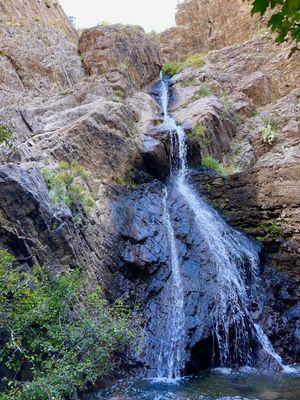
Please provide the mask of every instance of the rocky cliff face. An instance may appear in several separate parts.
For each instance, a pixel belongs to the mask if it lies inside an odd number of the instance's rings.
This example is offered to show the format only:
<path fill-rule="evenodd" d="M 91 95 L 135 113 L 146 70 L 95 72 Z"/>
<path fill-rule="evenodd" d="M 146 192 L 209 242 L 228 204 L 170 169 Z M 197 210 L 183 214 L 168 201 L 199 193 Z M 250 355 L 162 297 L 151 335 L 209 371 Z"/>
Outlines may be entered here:
<path fill-rule="evenodd" d="M 73 85 L 83 77 L 83 70 L 77 50 L 77 34 L 71 26 L 66 16 L 57 1 L 46 1 L 42 0 L 30 1 L 4 1 L 0 1 L 0 108 L 7 107 L 16 103 L 21 104 L 34 96 L 46 97 Z"/>
<path fill-rule="evenodd" d="M 118 282 L 123 279 L 115 267 L 119 262 L 119 251 L 115 251 L 118 238 L 115 228 L 110 221 L 114 201 L 133 183 L 136 167 L 143 169 L 143 161 L 141 155 L 142 143 L 139 133 L 150 124 L 157 110 L 157 106 L 150 96 L 137 90 L 157 78 L 160 68 L 160 57 L 157 45 L 148 39 L 141 28 L 131 28 L 120 25 L 100 28 L 104 46 L 108 46 L 104 56 L 100 49 L 102 40 L 93 40 L 99 36 L 99 28 L 84 31 L 80 44 L 81 58 L 77 50 L 77 37 L 57 1 L 13 2 L 1 1 L 0 90 L 0 126 L 11 132 L 13 148 L 0 144 L 0 185 L 0 246 L 9 250 L 16 256 L 20 264 L 31 266 L 36 263 L 47 265 L 50 270 L 63 270 L 84 264 L 91 279 L 102 283 L 109 297 L 116 297 L 121 294 Z M 76 221 L 69 208 L 51 203 L 48 191 L 40 171 L 43 166 L 55 166 L 60 161 L 71 162 L 77 160 L 91 175 L 87 183 L 96 200 L 97 205 L 92 216 L 82 215 L 80 221 Z M 97 63 L 104 59 L 104 70 L 88 70 L 88 63 Z M 127 65 L 116 65 L 120 60 Z M 109 43 L 104 42 L 109 36 Z"/>
<path fill-rule="evenodd" d="M 176 27 L 167 30 L 158 35 L 158 39 L 164 60 L 176 60 L 193 53 L 205 53 L 211 50 L 243 42 L 257 35 L 265 30 L 265 26 L 264 22 L 255 17 L 251 18 L 251 3 L 243 0 L 186 0 L 177 5 L 176 22 Z"/>
<path fill-rule="evenodd" d="M 28 27 L 32 27 L 32 24 L 37 23 L 52 27 L 60 31 L 67 36 L 67 38 L 75 44 L 77 44 L 78 37 L 76 32 L 70 23 L 68 18 L 57 0 L 19 0 L 15 1 L 5 0 L 0 0 L 0 19 L 1 23 L 11 26 L 16 26 L 20 28 Z"/>
<path fill-rule="evenodd" d="M 91 75 L 95 75 L 106 74 L 107 79 L 117 87 L 119 81 L 119 90 L 127 90 L 133 87 L 140 88 L 153 81 L 159 74 L 161 62 L 160 53 L 158 49 L 145 34 L 143 29 L 139 27 L 116 25 L 110 26 L 99 26 L 95 28 L 84 30 L 79 42 L 79 50 L 83 57 L 83 61 L 87 71 Z M 122 85 L 120 81 L 124 82 L 125 78 L 128 81 L 127 88 Z"/>

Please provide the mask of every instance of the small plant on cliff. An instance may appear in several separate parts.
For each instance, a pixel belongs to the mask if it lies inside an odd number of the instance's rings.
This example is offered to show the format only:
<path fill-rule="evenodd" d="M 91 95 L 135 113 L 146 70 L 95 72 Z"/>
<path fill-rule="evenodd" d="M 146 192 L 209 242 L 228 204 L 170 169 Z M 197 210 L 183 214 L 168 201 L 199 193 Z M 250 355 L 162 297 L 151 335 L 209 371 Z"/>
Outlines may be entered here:
<path fill-rule="evenodd" d="M 170 75 L 171 77 L 177 74 L 178 73 L 185 67 L 197 68 L 202 67 L 205 65 L 202 54 L 192 54 L 181 60 L 176 62 L 169 62 L 163 65 L 162 69 L 163 73 Z"/>
<path fill-rule="evenodd" d="M 14 150 L 15 148 L 15 147 L 12 142 L 12 134 L 11 130 L 4 126 L 0 126 L 0 146 L 1 144 L 7 147 L 11 150 Z"/>
<path fill-rule="evenodd" d="M 210 156 L 209 156 L 202 159 L 202 165 L 206 168 L 212 169 L 218 173 L 218 174 L 223 175 L 225 174 L 224 170 L 220 162 L 216 159 Z"/>
<path fill-rule="evenodd" d="M 111 24 L 107 21 L 102 21 L 98 23 L 98 26 L 110 26 Z"/>
<path fill-rule="evenodd" d="M 205 83 L 202 83 L 200 86 L 198 91 L 197 92 L 196 98 L 197 97 L 203 97 L 210 96 L 212 94 L 211 89 L 209 85 Z"/>
<path fill-rule="evenodd" d="M 1 349 L 0 359 L 1 371 L 5 376 L 2 382 L 5 386 L 1 399 L 10 400 L 61 400 L 72 397 L 76 392 L 96 383 L 103 375 L 111 373 L 115 369 L 116 351 L 123 350 L 133 335 L 131 326 L 133 321 L 130 311 L 119 300 L 111 307 L 103 298 L 101 288 L 89 289 L 80 271 L 74 271 L 50 278 L 45 268 L 35 266 L 30 273 L 13 266 L 14 258 L 6 251 L 0 249 L 0 309 Z"/>
<path fill-rule="evenodd" d="M 43 168 L 41 171 L 49 189 L 49 193 L 51 201 L 56 204 L 64 204 L 71 208 L 72 208 L 79 212 L 83 210 L 83 209 L 89 213 L 92 211 L 95 205 L 95 200 L 89 192 L 89 190 L 84 188 L 83 184 L 87 182 L 89 174 L 84 167 L 80 165 L 74 160 L 72 163 L 60 162 L 55 169 Z"/>
<path fill-rule="evenodd" d="M 191 140 L 195 140 L 200 141 L 205 137 L 206 129 L 204 125 L 198 124 L 192 130 L 187 133 L 187 135 Z"/>
<path fill-rule="evenodd" d="M 283 228 L 280 223 L 276 220 L 272 220 L 268 222 L 269 223 L 259 225 L 254 229 L 256 232 L 260 232 L 260 236 L 256 236 L 256 239 L 262 242 L 268 241 L 268 240 L 272 239 L 272 240 L 276 239 L 282 235 L 283 233 Z"/>
<path fill-rule="evenodd" d="M 261 131 L 262 135 L 262 142 L 268 145 L 272 145 L 275 141 L 278 135 L 278 132 L 274 126 L 274 125 L 269 122 L 268 121 L 264 127 L 263 127 Z"/>
<path fill-rule="evenodd" d="M 171 76 L 171 77 L 175 75 L 179 72 L 181 68 L 181 64 L 178 62 L 170 62 L 165 64 L 164 64 L 162 68 L 162 72 Z"/>
<path fill-rule="evenodd" d="M 204 57 L 203 54 L 199 53 L 195 53 L 197 54 L 192 54 L 186 57 L 182 62 L 182 66 L 184 66 L 194 68 L 199 68 L 204 66 L 205 64 L 203 57 Z"/>

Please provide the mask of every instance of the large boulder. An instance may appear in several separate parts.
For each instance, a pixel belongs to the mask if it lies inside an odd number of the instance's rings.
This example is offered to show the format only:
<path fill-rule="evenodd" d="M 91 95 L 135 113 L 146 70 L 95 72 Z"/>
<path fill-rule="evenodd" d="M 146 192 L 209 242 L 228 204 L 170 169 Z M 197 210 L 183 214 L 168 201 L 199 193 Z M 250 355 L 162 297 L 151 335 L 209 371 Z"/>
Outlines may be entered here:
<path fill-rule="evenodd" d="M 153 41 L 150 37 L 146 35 L 143 29 L 137 26 L 126 26 L 119 24 L 114 25 L 100 26 L 84 30 L 79 41 L 79 50 L 83 58 L 83 61 L 87 71 L 90 75 L 95 74 L 106 74 L 107 78 L 113 83 L 120 81 L 124 78 L 137 87 L 140 88 L 148 84 L 158 77 L 161 66 L 160 52 L 157 43 Z M 121 83 L 119 89 L 123 89 Z"/>

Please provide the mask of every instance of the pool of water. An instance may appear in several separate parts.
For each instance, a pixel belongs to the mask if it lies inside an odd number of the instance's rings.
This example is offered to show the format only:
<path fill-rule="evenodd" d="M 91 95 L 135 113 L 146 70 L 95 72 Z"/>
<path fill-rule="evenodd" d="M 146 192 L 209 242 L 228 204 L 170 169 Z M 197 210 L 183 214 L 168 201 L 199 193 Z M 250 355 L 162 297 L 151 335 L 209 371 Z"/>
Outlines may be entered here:
<path fill-rule="evenodd" d="M 273 375 L 268 375 L 253 371 L 235 371 L 228 369 L 217 369 L 203 374 L 197 377 L 183 378 L 178 381 L 159 380 L 133 380 L 120 381 L 111 387 L 97 392 L 86 397 L 86 400 L 105 400 L 109 399 L 118 400 L 255 400 L 300 400 L 300 370 L 299 368 L 293 373 L 285 373 Z"/>

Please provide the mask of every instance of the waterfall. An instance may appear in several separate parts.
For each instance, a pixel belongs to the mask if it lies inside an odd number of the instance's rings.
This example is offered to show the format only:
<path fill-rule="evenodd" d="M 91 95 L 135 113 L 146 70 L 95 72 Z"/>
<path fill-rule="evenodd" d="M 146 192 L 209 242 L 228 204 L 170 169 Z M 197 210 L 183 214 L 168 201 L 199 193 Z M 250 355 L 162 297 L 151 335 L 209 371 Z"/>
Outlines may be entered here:
<path fill-rule="evenodd" d="M 167 327 L 167 335 L 161 343 L 158 365 L 158 377 L 176 378 L 180 376 L 183 359 L 183 350 L 185 337 L 184 332 L 184 321 L 185 317 L 184 310 L 184 298 L 181 275 L 177 248 L 175 235 L 167 205 L 168 195 L 167 188 L 164 188 L 163 207 L 163 222 L 167 232 L 168 241 L 170 246 L 172 274 L 172 283 L 171 287 L 172 293 L 172 303 L 170 309 L 170 315 L 168 316 Z"/>
<path fill-rule="evenodd" d="M 211 268 L 214 272 L 216 289 L 213 309 L 210 311 L 211 319 L 212 335 L 216 342 L 219 361 L 221 366 L 235 366 L 251 365 L 253 357 L 253 351 L 252 346 L 254 342 L 281 365 L 283 361 L 275 352 L 269 340 L 259 325 L 253 321 L 250 311 L 251 303 L 258 301 L 260 284 L 258 271 L 259 261 L 259 246 L 240 232 L 235 230 L 228 225 L 211 206 L 206 203 L 193 189 L 188 180 L 187 151 L 186 136 L 182 127 L 177 125 L 173 117 L 168 113 L 169 93 L 169 83 L 161 74 L 161 84 L 160 101 L 164 118 L 164 124 L 170 133 L 171 148 L 170 155 L 170 175 L 173 186 L 193 215 L 198 232 L 204 238 L 211 262 Z M 163 201 L 163 223 L 166 231 L 171 254 L 172 284 L 172 304 L 168 318 L 166 335 L 161 340 L 160 352 L 157 369 L 159 377 L 178 378 L 184 366 L 185 346 L 187 333 L 185 329 L 184 293 L 181 267 L 178 256 L 177 243 L 171 218 L 168 208 L 168 191 L 165 187 Z"/>

